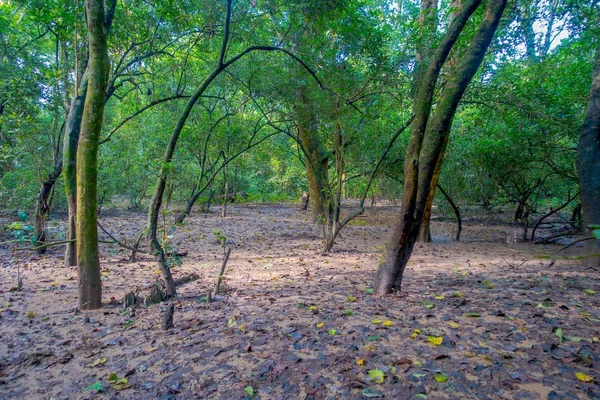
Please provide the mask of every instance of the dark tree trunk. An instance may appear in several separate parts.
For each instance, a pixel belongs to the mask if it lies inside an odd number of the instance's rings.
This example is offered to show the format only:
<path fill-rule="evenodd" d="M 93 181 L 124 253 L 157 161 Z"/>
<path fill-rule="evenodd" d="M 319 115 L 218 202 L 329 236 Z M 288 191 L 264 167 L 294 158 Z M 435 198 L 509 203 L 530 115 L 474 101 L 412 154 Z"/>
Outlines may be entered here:
<path fill-rule="evenodd" d="M 584 231 L 587 236 L 591 235 L 593 229 L 600 229 L 600 49 L 598 47 L 594 66 L 591 89 L 585 118 L 578 146 L 576 160 L 583 215 Z M 600 267 L 600 239 L 586 240 L 586 249 L 587 257 L 583 262 L 590 267 Z"/>
<path fill-rule="evenodd" d="M 47 232 L 46 231 L 46 223 L 49 216 L 50 210 L 51 195 L 56 181 L 62 172 L 62 166 L 63 164 L 62 159 L 59 159 L 52 170 L 49 174 L 46 181 L 42 184 L 36 201 L 35 220 L 35 229 L 37 254 L 45 254 L 47 247 L 38 247 L 45 244 Z"/>
<path fill-rule="evenodd" d="M 414 107 L 415 111 L 415 118 L 412 125 L 411 136 L 405 156 L 403 198 L 401 215 L 379 265 L 374 285 L 374 293 L 380 296 L 396 291 L 400 291 L 404 270 L 413 250 L 419 231 L 436 167 L 449 133 L 458 104 L 468 85 L 478 68 L 493 37 L 506 4 L 506 0 L 490 0 L 484 17 L 468 49 L 463 55 L 459 65 L 449 78 L 442 93 L 435 111 L 431 117 L 433 95 L 440 72 L 450 52 L 467 21 L 480 4 L 480 0 L 472 0 L 464 3 L 463 7 L 457 12 L 446 34 L 432 57 L 427 70 L 419 84 Z"/>

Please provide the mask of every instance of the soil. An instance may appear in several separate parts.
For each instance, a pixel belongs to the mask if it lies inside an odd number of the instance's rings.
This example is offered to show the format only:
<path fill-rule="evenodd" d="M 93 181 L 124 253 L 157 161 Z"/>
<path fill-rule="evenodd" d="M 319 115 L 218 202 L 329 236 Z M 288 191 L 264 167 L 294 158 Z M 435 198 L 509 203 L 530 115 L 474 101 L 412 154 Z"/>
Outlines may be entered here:
<path fill-rule="evenodd" d="M 194 273 L 200 278 L 179 287 L 179 296 L 168 303 L 122 309 L 121 300 L 131 290 L 141 300 L 161 277 L 150 254 L 139 254 L 136 262 L 129 262 L 129 251 L 112 245 L 101 245 L 104 308 L 91 312 L 77 311 L 77 269 L 63 266 L 61 247 L 54 247 L 44 257 L 16 249 L 20 244 L 0 245 L 0 399 L 190 399 L 358 399 L 363 398 L 420 399 L 600 399 L 600 342 L 600 277 L 597 270 L 585 269 L 575 257 L 539 258 L 557 252 L 562 246 L 518 243 L 522 228 L 494 219 L 484 219 L 477 210 L 466 211 L 461 243 L 450 240 L 456 225 L 450 220 L 433 220 L 434 244 L 418 244 L 408 266 L 401 295 L 377 298 L 369 294 L 380 254 L 399 212 L 393 206 L 374 206 L 343 230 L 333 251 L 323 255 L 319 228 L 309 223 L 309 213 L 290 205 L 236 205 L 229 205 L 226 219 L 218 213 L 192 215 L 185 224 L 165 233 L 171 250 L 188 254 L 172 267 L 176 279 Z M 128 211 L 103 211 L 100 223 L 118 239 L 132 244 L 145 220 L 145 214 Z M 224 292 L 207 302 L 219 272 L 224 250 L 216 237 L 222 235 L 232 248 L 223 283 Z M 163 331 L 163 313 L 174 303 L 173 328 Z M 53 232 L 64 232 L 64 220 L 56 220 Z M 10 291 L 17 286 L 17 273 L 23 278 L 22 291 Z M 574 246 L 558 255 L 577 255 L 579 250 Z M 10 222 L 4 214 L 2 224 Z"/>

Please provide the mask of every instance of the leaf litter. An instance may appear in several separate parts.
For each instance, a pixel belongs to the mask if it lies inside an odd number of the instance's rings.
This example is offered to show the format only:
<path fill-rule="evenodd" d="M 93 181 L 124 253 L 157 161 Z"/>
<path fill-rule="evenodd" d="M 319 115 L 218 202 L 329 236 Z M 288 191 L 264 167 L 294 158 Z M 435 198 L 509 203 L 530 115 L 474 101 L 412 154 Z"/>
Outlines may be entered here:
<path fill-rule="evenodd" d="M 186 256 L 181 266 L 172 267 L 176 278 L 197 272 L 201 279 L 179 287 L 180 295 L 175 301 L 175 327 L 164 333 L 160 328 L 161 306 L 136 306 L 133 314 L 123 313 L 117 300 L 133 289 L 141 297 L 157 279 L 153 258 L 139 254 L 136 263 L 128 263 L 128 252 L 101 245 L 105 304 L 104 309 L 83 314 L 75 309 L 77 292 L 76 270 L 62 266 L 62 256 L 57 248 L 42 256 L 11 253 L 8 245 L 0 248 L 2 266 L 0 328 L 0 388 L 3 398 L 88 398 L 93 392 L 119 398 L 367 398 L 421 399 L 491 398 L 571 399 L 600 398 L 596 367 L 600 361 L 599 276 L 573 260 L 559 260 L 551 265 L 545 259 L 522 262 L 540 253 L 552 253 L 557 247 L 515 243 L 507 245 L 503 239 L 514 229 L 501 223 L 467 224 L 462 243 L 451 242 L 452 223 L 433 221 L 434 244 L 418 244 L 404 276 L 405 297 L 373 297 L 372 281 L 380 251 L 388 237 L 398 208 L 384 206 L 367 209 L 364 225 L 347 227 L 332 253 L 321 255 L 319 229 L 310 225 L 308 214 L 286 205 L 234 205 L 228 218 L 197 213 L 175 230 L 170 243 Z M 225 275 L 226 293 L 211 303 L 206 297 L 217 276 L 222 254 L 222 246 L 207 239 L 218 228 L 235 246 Z M 101 221 L 132 242 L 144 220 L 142 213 L 114 211 Z M 24 290 L 10 292 L 12 270 L 24 265 Z"/>

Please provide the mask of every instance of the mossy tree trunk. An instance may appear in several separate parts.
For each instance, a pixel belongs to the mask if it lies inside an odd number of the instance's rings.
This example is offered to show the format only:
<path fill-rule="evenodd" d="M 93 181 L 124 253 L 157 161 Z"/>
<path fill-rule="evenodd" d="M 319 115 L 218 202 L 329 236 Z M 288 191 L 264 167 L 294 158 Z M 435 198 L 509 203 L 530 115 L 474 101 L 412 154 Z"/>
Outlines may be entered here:
<path fill-rule="evenodd" d="M 324 223 L 326 219 L 325 210 L 327 203 L 327 195 L 325 186 L 328 182 L 328 160 L 322 147 L 318 135 L 318 123 L 315 115 L 312 101 L 305 86 L 300 86 L 297 91 L 298 135 L 304 154 L 304 161 L 309 192 L 309 202 L 311 207 L 312 223 Z"/>
<path fill-rule="evenodd" d="M 76 243 L 79 289 L 79 308 L 87 310 L 101 308 L 101 282 L 98 246 L 97 217 L 97 181 L 98 165 L 97 161 L 99 140 L 102 128 L 106 92 L 109 70 L 109 62 L 107 44 L 108 37 L 103 0 L 86 0 L 85 7 L 88 32 L 89 59 L 88 72 L 88 85 L 81 125 L 81 130 L 77 148 L 76 167 L 76 199 L 77 203 L 76 222 Z"/>
<path fill-rule="evenodd" d="M 68 208 L 68 217 L 67 240 L 73 240 L 66 244 L 64 261 L 66 266 L 77 266 L 76 244 L 75 241 L 77 204 L 76 197 L 76 161 L 77 145 L 79 138 L 88 82 L 87 73 L 84 73 L 80 82 L 80 86 L 76 94 L 72 100 L 65 128 L 63 147 L 63 171 L 65 191 Z"/>
<path fill-rule="evenodd" d="M 404 271 L 416 242 L 436 167 L 451 128 L 452 121 L 461 98 L 482 61 L 495 32 L 506 4 L 506 0 L 490 0 L 483 19 L 462 59 L 447 81 L 434 113 L 430 118 L 434 91 L 443 65 L 470 16 L 480 5 L 481 0 L 472 0 L 465 2 L 457 13 L 433 55 L 418 87 L 414 105 L 415 117 L 411 129 L 411 137 L 407 148 L 404 167 L 404 182 L 401 215 L 379 264 L 374 286 L 374 293 L 380 296 L 393 292 L 400 291 Z"/>
<path fill-rule="evenodd" d="M 592 84 L 585 118 L 579 141 L 576 160 L 583 215 L 584 231 L 586 235 L 592 235 L 593 226 L 598 226 L 594 229 L 600 229 L 600 46 L 597 51 L 592 80 Z M 586 241 L 586 252 L 588 256 L 584 261 L 587 266 L 596 268 L 600 267 L 600 239 L 594 238 Z"/>

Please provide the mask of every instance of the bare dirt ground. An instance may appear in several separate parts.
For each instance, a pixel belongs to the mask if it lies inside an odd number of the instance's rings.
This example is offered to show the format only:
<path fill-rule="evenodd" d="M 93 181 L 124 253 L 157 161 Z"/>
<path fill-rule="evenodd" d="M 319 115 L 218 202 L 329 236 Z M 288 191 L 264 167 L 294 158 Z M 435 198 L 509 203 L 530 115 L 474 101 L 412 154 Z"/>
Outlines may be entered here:
<path fill-rule="evenodd" d="M 140 255 L 135 263 L 128 263 L 129 251 L 113 246 L 101 245 L 104 309 L 83 313 L 76 310 L 76 269 L 63 266 L 60 246 L 42 257 L 13 249 L 19 245 L 0 246 L 0 399 L 204 399 L 351 399 L 384 397 L 395 399 L 600 399 L 600 374 L 596 368 L 600 360 L 600 274 L 571 259 L 542 259 L 532 256 L 555 253 L 561 246 L 511 242 L 520 228 L 473 218 L 466 220 L 461 243 L 450 241 L 454 222 L 433 222 L 434 244 L 417 245 L 405 275 L 404 297 L 376 298 L 369 294 L 378 259 L 399 211 L 393 207 L 374 207 L 343 231 L 332 253 L 322 255 L 319 230 L 308 222 L 308 213 L 288 205 L 233 205 L 228 216 L 195 214 L 169 235 L 173 248 L 190 254 L 174 269 L 175 278 L 196 272 L 201 279 L 181 286 L 175 301 L 174 328 L 165 332 L 160 328 L 165 305 L 139 306 L 124 313 L 119 303 L 125 293 L 134 289 L 141 297 L 160 276 L 150 255 Z M 101 223 L 118 238 L 132 243 L 146 216 L 133 212 L 103 212 Z M 207 304 L 205 296 L 213 288 L 224 252 L 213 232 L 219 229 L 233 248 L 226 272 L 226 294 Z M 23 291 L 10 291 L 16 284 L 17 268 L 23 276 Z M 122 381 L 117 384 L 108 381 L 113 372 Z"/>

